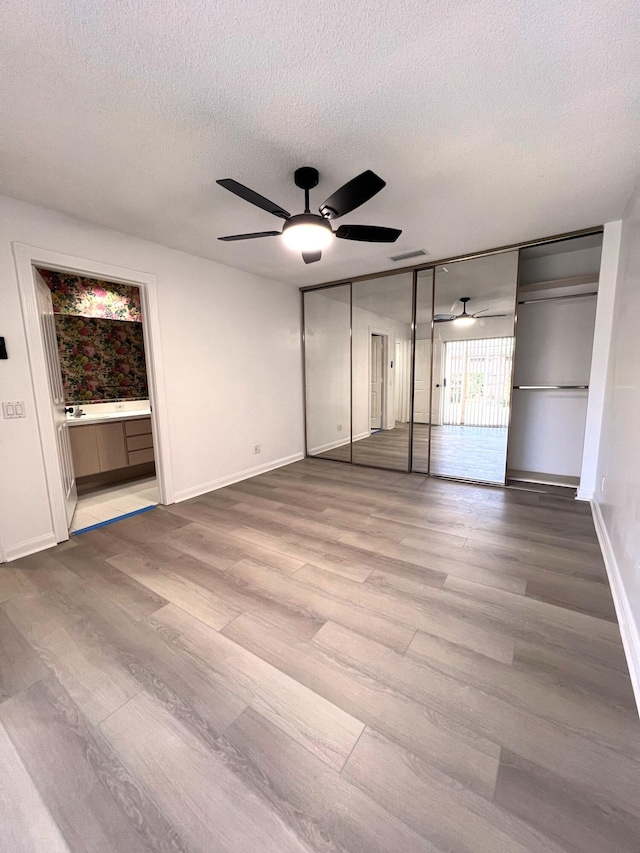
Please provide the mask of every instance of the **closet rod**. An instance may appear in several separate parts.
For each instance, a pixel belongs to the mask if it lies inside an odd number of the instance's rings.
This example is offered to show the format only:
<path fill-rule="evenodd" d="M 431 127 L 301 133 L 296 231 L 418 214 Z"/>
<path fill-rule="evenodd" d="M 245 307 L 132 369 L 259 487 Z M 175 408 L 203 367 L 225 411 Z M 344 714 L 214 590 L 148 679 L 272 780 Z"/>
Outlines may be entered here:
<path fill-rule="evenodd" d="M 518 300 L 518 305 L 560 300 L 570 299 L 593 296 L 597 296 L 597 292 L 585 292 L 587 293 L 571 294 L 558 296 L 546 297 L 535 299 Z"/>
<path fill-rule="evenodd" d="M 587 385 L 515 385 L 512 387 L 516 390 L 588 390 L 589 386 Z"/>

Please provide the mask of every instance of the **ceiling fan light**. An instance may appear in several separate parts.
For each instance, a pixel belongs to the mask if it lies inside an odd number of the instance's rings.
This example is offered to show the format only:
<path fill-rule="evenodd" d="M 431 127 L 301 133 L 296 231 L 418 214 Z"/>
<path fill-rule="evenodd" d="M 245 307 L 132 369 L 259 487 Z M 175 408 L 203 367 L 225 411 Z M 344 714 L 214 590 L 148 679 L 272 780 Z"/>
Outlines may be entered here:
<path fill-rule="evenodd" d="M 476 319 L 472 316 L 465 314 L 458 317 L 453 321 L 455 325 L 462 327 L 471 326 L 476 322 Z"/>
<path fill-rule="evenodd" d="M 328 247 L 332 240 L 334 235 L 330 224 L 318 216 L 302 214 L 289 220 L 283 228 L 282 237 L 284 244 L 289 248 L 298 252 L 311 252 L 320 251 Z"/>

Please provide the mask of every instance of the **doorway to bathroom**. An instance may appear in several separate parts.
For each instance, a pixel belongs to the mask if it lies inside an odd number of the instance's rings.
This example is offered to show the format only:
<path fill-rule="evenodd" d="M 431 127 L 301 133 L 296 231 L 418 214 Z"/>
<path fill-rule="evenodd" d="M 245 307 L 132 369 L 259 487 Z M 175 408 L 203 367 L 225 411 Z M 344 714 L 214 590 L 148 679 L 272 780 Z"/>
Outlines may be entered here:
<path fill-rule="evenodd" d="M 61 387 L 64 406 L 59 445 L 64 459 L 63 474 L 67 491 L 67 516 L 72 534 L 155 506 L 159 500 L 156 477 L 140 290 L 137 286 L 80 276 L 41 267 L 34 271 L 41 313 L 55 334 L 55 345 L 47 348 L 52 390 L 58 391 L 53 405 L 58 420 Z M 75 481 L 76 503 L 72 517 L 73 493 L 68 487 Z M 68 472 L 69 458 L 72 466 L 71 477 Z"/>
<path fill-rule="evenodd" d="M 55 540 L 59 542 L 74 534 L 153 507 L 159 503 L 172 503 L 163 395 L 157 374 L 159 346 L 154 276 L 19 245 L 14 245 L 39 420 Z"/>

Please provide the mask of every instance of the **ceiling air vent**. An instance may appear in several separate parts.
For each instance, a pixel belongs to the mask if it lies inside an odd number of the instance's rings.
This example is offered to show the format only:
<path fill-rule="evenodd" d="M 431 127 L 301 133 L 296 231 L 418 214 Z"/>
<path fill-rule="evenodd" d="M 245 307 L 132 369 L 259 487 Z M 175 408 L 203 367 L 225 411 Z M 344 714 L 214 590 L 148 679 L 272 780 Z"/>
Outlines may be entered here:
<path fill-rule="evenodd" d="M 417 250 L 388 257 L 391 261 L 396 262 L 407 260 L 418 257 L 430 254 L 424 249 Z"/>

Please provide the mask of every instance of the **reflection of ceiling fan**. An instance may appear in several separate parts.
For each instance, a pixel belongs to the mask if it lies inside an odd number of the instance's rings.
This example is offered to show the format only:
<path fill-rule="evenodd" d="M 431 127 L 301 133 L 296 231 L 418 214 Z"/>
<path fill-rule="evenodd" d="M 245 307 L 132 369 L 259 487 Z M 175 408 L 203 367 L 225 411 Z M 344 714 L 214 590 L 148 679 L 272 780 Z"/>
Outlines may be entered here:
<path fill-rule="evenodd" d="M 305 191 L 305 210 L 303 214 L 292 215 L 278 205 L 232 179 L 217 180 L 218 184 L 247 201 L 285 220 L 282 231 L 269 231 L 235 235 L 217 238 L 223 241 L 233 241 L 272 236 L 282 236 L 284 244 L 294 250 L 300 251 L 306 264 L 321 260 L 321 250 L 328 246 L 334 236 L 340 239 L 380 243 L 391 243 L 396 241 L 402 231 L 395 229 L 375 226 L 355 225 L 342 225 L 334 232 L 328 220 L 341 217 L 368 201 L 387 184 L 371 171 L 365 171 L 341 187 L 320 206 L 318 214 L 311 214 L 309 206 L 309 190 L 318 185 L 319 172 L 310 166 L 296 169 L 294 176 L 295 184 Z"/>
<path fill-rule="evenodd" d="M 460 326 L 468 326 L 473 324 L 478 319 L 482 319 L 494 317 L 503 317 L 508 315 L 504 313 L 496 314 L 490 314 L 484 313 L 492 309 L 484 309 L 473 314 L 468 314 L 466 310 L 467 304 L 471 299 L 470 297 L 461 297 L 458 301 L 462 302 L 463 308 L 461 313 L 457 315 L 449 314 L 434 314 L 434 322 L 438 323 L 443 322 L 453 322 Z"/>

